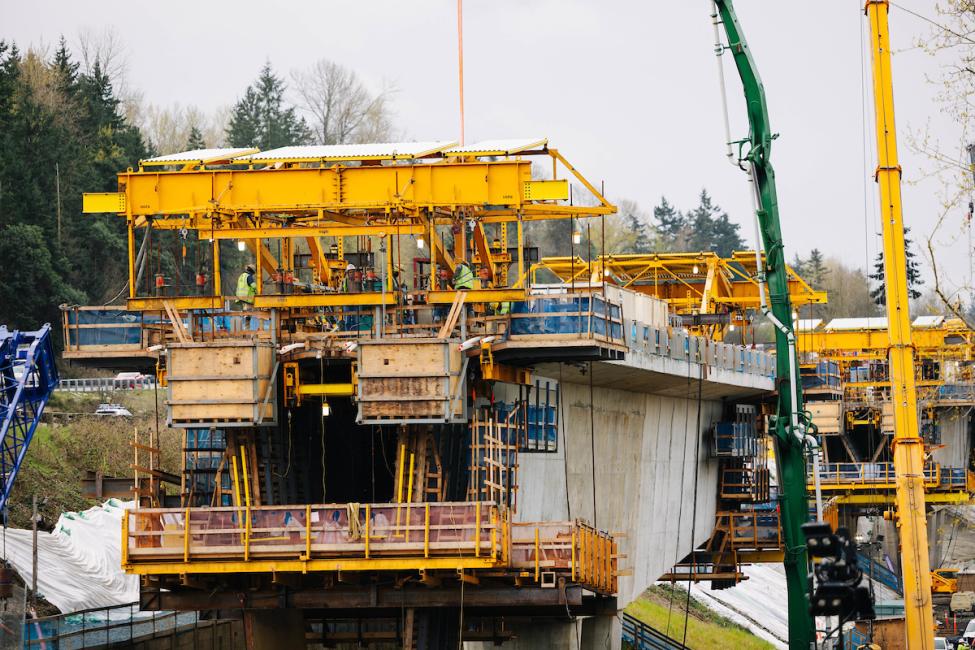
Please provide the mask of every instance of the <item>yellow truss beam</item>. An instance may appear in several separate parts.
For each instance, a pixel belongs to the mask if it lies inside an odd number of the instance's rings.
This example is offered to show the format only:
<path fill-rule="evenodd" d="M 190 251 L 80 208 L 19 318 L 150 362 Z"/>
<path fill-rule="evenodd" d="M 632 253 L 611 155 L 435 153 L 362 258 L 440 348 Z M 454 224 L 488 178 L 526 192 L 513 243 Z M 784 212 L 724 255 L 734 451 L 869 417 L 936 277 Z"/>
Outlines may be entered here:
<path fill-rule="evenodd" d="M 800 352 L 813 352 L 833 358 L 854 357 L 886 358 L 891 347 L 891 337 L 887 329 L 868 330 L 821 331 L 801 332 L 797 334 L 797 345 Z M 946 353 L 963 358 L 971 358 L 975 342 L 975 331 L 943 327 L 941 328 L 912 328 L 911 341 L 919 356 L 931 356 Z"/>
<path fill-rule="evenodd" d="M 616 208 L 553 148 L 545 153 L 561 163 L 595 195 L 599 202 L 598 206 L 571 206 L 554 203 L 561 195 L 543 191 L 540 198 L 531 175 L 532 160 L 522 158 L 491 161 L 452 158 L 430 163 L 348 166 L 340 165 L 268 167 L 239 170 L 223 169 L 185 169 L 171 172 L 152 169 L 118 173 L 119 192 L 90 195 L 84 204 L 88 212 L 114 212 L 136 218 L 212 214 L 228 217 L 265 214 L 305 216 L 328 212 L 358 216 L 363 212 L 382 213 L 445 209 L 451 212 L 463 207 L 472 213 L 489 215 L 491 222 L 514 221 L 520 218 L 553 218 L 614 213 Z"/>
<path fill-rule="evenodd" d="M 725 259 L 712 252 L 669 253 L 602 255 L 589 262 L 579 257 L 546 257 L 532 267 L 533 278 L 541 269 L 548 269 L 564 283 L 584 281 L 596 274 L 603 278 L 603 269 L 608 270 L 610 281 L 630 289 L 648 294 L 666 300 L 677 313 L 712 313 L 721 307 L 728 311 L 757 309 L 760 304 L 760 293 L 756 277 L 754 253 L 739 251 Z M 822 304 L 827 302 L 827 292 L 815 290 L 793 270 L 789 268 L 790 301 L 795 305 Z"/>

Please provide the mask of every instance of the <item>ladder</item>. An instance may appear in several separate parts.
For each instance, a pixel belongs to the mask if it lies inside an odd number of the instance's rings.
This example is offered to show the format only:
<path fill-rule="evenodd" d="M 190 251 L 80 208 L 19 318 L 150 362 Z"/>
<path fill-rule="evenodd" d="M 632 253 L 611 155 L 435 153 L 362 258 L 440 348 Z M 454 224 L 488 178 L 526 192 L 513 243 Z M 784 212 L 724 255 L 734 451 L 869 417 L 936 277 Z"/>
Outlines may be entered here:
<path fill-rule="evenodd" d="M 4 510 L 15 480 L 47 401 L 59 382 L 59 377 L 55 362 L 50 323 L 35 331 L 8 330 L 5 326 L 0 326 L 0 511 Z"/>

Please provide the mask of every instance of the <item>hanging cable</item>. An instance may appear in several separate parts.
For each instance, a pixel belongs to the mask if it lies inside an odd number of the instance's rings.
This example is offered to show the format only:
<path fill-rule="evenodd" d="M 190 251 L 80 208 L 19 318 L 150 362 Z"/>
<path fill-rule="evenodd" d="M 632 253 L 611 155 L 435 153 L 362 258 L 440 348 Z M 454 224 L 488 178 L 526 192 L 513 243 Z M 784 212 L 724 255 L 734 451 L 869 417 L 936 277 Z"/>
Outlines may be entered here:
<path fill-rule="evenodd" d="M 565 487 L 567 515 L 567 519 L 572 521 L 571 508 L 571 502 L 569 492 L 567 451 L 568 449 L 565 426 L 566 421 L 564 417 L 564 400 L 562 394 L 563 364 L 560 361 L 559 366 L 559 385 L 558 389 L 559 393 L 559 415 L 562 426 L 562 441 L 563 463 Z"/>
<path fill-rule="evenodd" d="M 687 447 L 687 421 L 689 414 L 689 408 L 691 396 L 691 363 L 690 356 L 688 353 L 687 362 L 687 376 L 685 396 L 684 431 L 685 436 L 682 448 L 680 490 L 683 491 L 685 478 Z M 675 545 L 674 568 L 678 564 L 680 550 L 680 532 L 682 528 L 682 514 L 684 499 L 678 499 L 677 538 Z M 671 618 L 673 610 L 675 591 L 672 586 L 669 594 L 667 627 L 665 632 L 669 635 Z M 674 416 L 676 409 L 671 412 L 671 422 L 670 431 L 674 432 Z"/>
<path fill-rule="evenodd" d="M 321 426 L 321 462 L 322 476 L 321 480 L 322 488 L 322 502 L 324 503 L 326 499 L 326 438 L 325 417 L 323 413 L 320 418 Z M 324 371 L 324 360 L 320 356 L 320 382 L 325 384 Z"/>
<path fill-rule="evenodd" d="M 598 528 L 597 504 L 596 489 L 595 454 L 594 410 L 593 366 L 591 360 L 589 363 L 589 398 L 591 445 L 592 490 L 593 514 L 593 527 Z"/>
<path fill-rule="evenodd" d="M 703 362 L 699 367 L 699 372 L 697 398 L 697 411 L 695 433 L 694 437 L 695 443 L 694 475 L 693 488 L 691 534 L 692 554 L 695 542 L 696 528 L 696 519 L 698 496 L 698 481 L 699 477 L 701 424 L 702 398 L 704 367 Z M 682 645 L 686 646 L 691 590 L 693 582 L 693 576 L 689 574 L 685 604 L 685 612 Z"/>
<path fill-rule="evenodd" d="M 465 143 L 465 122 L 464 99 L 464 77 L 463 54 L 463 25 L 462 8 L 463 0 L 457 0 L 457 30 L 458 44 L 459 104 L 460 134 L 459 142 L 462 147 Z"/>
<path fill-rule="evenodd" d="M 465 581 L 462 573 L 461 575 L 460 601 L 458 631 L 458 650 L 463 650 L 463 625 Z"/>

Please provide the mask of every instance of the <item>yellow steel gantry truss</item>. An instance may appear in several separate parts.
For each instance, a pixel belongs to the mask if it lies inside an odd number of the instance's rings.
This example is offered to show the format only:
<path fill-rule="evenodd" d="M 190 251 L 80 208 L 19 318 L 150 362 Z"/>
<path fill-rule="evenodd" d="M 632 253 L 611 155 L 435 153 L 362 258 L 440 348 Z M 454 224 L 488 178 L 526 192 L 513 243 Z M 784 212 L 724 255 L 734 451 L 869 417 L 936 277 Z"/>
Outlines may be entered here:
<path fill-rule="evenodd" d="M 587 261 L 581 257 L 546 257 L 531 267 L 533 280 L 539 280 L 544 270 L 550 271 L 562 282 L 567 284 L 606 281 L 665 300 L 673 312 L 681 314 L 731 314 L 737 322 L 747 322 L 747 314 L 760 308 L 760 298 L 754 252 L 737 251 L 726 259 L 713 252 L 618 254 L 601 255 Z M 814 289 L 790 267 L 788 267 L 790 299 L 795 306 L 827 303 L 827 292 Z"/>
<path fill-rule="evenodd" d="M 125 218 L 128 232 L 129 310 L 163 310 L 163 298 L 138 295 L 136 230 L 146 228 L 196 232 L 201 241 L 212 242 L 213 295 L 175 296 L 164 298 L 176 310 L 221 308 L 224 290 L 219 272 L 220 242 L 236 239 L 256 256 L 258 293 L 255 309 L 396 304 L 392 292 L 347 294 L 338 291 L 345 262 L 341 259 L 345 237 L 371 237 L 385 240 L 387 251 L 391 240 L 405 235 L 428 240 L 431 252 L 430 287 L 434 288 L 438 265 L 452 270 L 457 259 L 468 257 L 490 270 L 495 288 L 467 292 L 466 302 L 512 301 L 525 297 L 524 224 L 535 220 L 590 217 L 615 213 L 616 208 L 555 149 L 543 139 L 477 147 L 472 145 L 452 154 L 450 142 L 407 157 L 396 153 L 397 144 L 298 148 L 288 147 L 258 154 L 256 149 L 185 153 L 141 161 L 139 167 L 118 173 L 118 192 L 84 194 L 85 213 L 114 213 Z M 311 263 L 328 291 L 281 295 L 264 292 L 265 275 L 290 267 L 292 250 L 302 240 L 311 254 Z M 497 230 L 506 241 L 509 224 L 514 224 L 517 247 L 518 278 L 504 287 L 498 281 L 507 279 L 507 241 L 500 252 L 487 241 L 486 224 L 498 224 Z M 597 205 L 584 207 L 568 205 L 568 178 L 559 178 L 560 171 L 581 184 L 596 197 Z M 552 179 L 533 180 L 532 163 L 548 159 Z M 455 292 L 430 290 L 428 303 L 451 303 Z M 322 238 L 331 238 L 339 251 L 338 260 L 326 258 Z M 454 247 L 450 251 L 438 231 L 446 226 L 454 232 Z M 281 240 L 283 259 L 278 261 L 264 242 Z M 473 239 L 475 255 L 466 256 L 468 237 Z M 392 259 L 387 255 L 387 276 L 392 274 Z"/>

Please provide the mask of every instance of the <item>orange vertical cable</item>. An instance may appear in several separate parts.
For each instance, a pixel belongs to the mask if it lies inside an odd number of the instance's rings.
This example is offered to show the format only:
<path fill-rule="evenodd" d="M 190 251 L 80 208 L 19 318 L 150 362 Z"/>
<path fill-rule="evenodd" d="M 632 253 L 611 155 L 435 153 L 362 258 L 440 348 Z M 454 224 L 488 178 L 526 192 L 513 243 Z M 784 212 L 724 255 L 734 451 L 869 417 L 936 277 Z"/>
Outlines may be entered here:
<path fill-rule="evenodd" d="M 462 147 L 465 143 L 465 125 L 464 102 L 464 82 L 463 59 L 463 30 L 462 7 L 463 0 L 457 0 L 457 24 L 458 46 L 459 97 L 460 121 L 460 135 L 459 140 Z"/>

